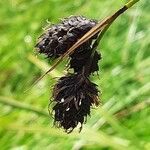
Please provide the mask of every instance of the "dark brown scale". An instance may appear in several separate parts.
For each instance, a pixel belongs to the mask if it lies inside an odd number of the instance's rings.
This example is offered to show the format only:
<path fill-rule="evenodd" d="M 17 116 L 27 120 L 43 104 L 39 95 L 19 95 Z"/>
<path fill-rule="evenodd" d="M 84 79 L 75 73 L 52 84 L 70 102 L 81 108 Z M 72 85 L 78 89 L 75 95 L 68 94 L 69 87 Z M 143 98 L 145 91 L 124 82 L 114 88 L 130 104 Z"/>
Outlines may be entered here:
<path fill-rule="evenodd" d="M 54 116 L 55 120 L 55 125 L 59 127 L 63 127 L 67 132 L 72 131 L 80 122 L 81 126 L 85 122 L 88 115 L 90 115 L 90 108 L 93 104 L 97 105 L 98 103 L 98 91 L 95 84 L 90 81 L 89 79 L 84 76 L 83 76 L 80 74 L 75 74 L 77 75 L 72 74 L 65 77 L 60 78 L 57 84 L 55 85 L 53 93 L 54 93 L 54 100 L 56 103 L 53 109 L 55 112 Z"/>
<path fill-rule="evenodd" d="M 47 30 L 45 32 L 39 39 L 38 43 L 36 45 L 37 51 L 44 54 L 49 58 L 53 57 L 56 58 L 57 58 L 63 54 L 79 39 L 94 26 L 96 25 L 96 21 L 94 20 L 89 20 L 84 17 L 80 16 L 72 16 L 70 17 L 65 19 L 60 23 L 57 25 L 53 25 Z M 91 44 L 91 42 L 90 42 L 88 46 L 92 45 Z M 54 49 L 57 49 L 55 52 Z M 85 48 L 86 50 L 86 47 Z"/>
<path fill-rule="evenodd" d="M 78 53 L 78 51 L 74 53 L 74 54 L 69 57 L 71 57 L 70 64 L 70 68 L 73 68 L 74 70 L 74 72 L 81 72 L 83 68 L 84 67 L 86 67 L 84 66 L 88 67 L 89 74 L 90 74 L 94 72 L 99 70 L 98 63 L 98 62 L 101 58 L 101 56 L 96 50 L 93 57 L 91 57 L 92 53 L 92 49 L 93 50 L 91 47 L 87 47 L 87 49 L 85 50 L 80 50 Z"/>

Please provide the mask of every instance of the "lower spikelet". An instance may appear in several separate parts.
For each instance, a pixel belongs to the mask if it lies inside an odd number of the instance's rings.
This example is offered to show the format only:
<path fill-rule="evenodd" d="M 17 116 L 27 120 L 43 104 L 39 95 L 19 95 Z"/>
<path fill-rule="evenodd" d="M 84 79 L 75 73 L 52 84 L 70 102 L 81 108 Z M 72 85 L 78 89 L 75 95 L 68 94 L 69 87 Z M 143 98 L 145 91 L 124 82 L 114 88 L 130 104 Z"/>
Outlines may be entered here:
<path fill-rule="evenodd" d="M 54 124 L 55 126 L 64 128 L 67 133 L 69 133 L 80 123 L 82 129 L 82 124 L 85 123 L 87 116 L 90 115 L 90 107 L 95 104 L 96 106 L 99 104 L 98 97 L 98 90 L 96 86 L 96 84 L 92 83 L 89 79 L 81 74 L 73 74 L 60 78 L 58 82 L 55 86 L 53 92 L 53 96 L 54 100 L 52 100 L 56 103 L 54 107 L 53 106 L 54 114 Z"/>

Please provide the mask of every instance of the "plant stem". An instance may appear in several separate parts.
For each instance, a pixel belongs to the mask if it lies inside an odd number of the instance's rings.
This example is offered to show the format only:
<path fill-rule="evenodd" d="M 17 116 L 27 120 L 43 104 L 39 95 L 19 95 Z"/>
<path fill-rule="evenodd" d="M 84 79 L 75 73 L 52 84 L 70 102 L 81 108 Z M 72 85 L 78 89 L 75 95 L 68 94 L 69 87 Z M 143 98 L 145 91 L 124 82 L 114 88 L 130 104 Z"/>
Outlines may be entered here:
<path fill-rule="evenodd" d="M 146 100 L 136 104 L 137 105 L 131 106 L 133 107 L 126 108 L 116 113 L 115 116 L 119 119 L 123 117 L 125 117 L 133 114 L 134 113 L 138 112 L 150 106 L 150 99 L 149 99 L 147 100 Z"/>
<path fill-rule="evenodd" d="M 24 103 L 14 100 L 8 97 L 2 96 L 0 96 L 0 103 L 4 104 L 5 105 L 11 106 L 12 107 L 17 108 L 28 111 L 33 112 L 39 115 L 46 116 L 44 117 L 49 117 L 49 115 L 45 112 L 39 109 Z"/>
<path fill-rule="evenodd" d="M 129 8 L 133 6 L 133 5 L 139 1 L 141 0 L 132 0 L 130 1 L 126 4 L 124 5 L 128 8 Z"/>

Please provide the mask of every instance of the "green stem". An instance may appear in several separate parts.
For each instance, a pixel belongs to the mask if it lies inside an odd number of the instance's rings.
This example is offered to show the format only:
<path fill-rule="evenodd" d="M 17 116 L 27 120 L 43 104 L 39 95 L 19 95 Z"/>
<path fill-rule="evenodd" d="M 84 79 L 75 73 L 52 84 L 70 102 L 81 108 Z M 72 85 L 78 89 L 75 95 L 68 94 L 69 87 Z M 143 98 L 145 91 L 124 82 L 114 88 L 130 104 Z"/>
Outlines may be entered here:
<path fill-rule="evenodd" d="M 0 103 L 1 103 L 5 105 L 12 106 L 10 107 L 21 109 L 27 111 L 33 112 L 39 115 L 46 116 L 44 117 L 49 117 L 49 115 L 45 112 L 39 109 L 29 105 L 15 100 L 8 97 L 2 96 L 0 96 Z"/>
<path fill-rule="evenodd" d="M 124 5 L 128 8 L 132 7 L 135 3 L 136 3 L 140 1 L 141 0 L 132 0 L 130 1 L 126 4 Z"/>

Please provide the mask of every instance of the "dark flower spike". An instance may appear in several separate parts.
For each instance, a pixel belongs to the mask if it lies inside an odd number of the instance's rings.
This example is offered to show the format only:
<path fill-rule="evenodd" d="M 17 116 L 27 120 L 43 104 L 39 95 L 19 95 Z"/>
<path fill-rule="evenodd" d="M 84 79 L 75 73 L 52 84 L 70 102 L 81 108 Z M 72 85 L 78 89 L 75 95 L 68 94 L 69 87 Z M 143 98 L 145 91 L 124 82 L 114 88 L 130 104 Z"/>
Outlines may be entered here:
<path fill-rule="evenodd" d="M 90 108 L 92 105 L 96 105 L 96 107 L 99 103 L 98 96 L 98 90 L 96 86 L 96 84 L 92 83 L 89 79 L 82 74 L 72 74 L 64 77 L 60 78 L 54 88 L 53 93 L 54 102 L 56 103 L 54 107 L 53 106 L 54 114 L 54 124 L 55 126 L 64 128 L 67 133 L 69 133 L 80 123 L 82 129 L 83 122 L 84 124 L 86 121 L 87 116 L 90 115 Z"/>
<path fill-rule="evenodd" d="M 73 73 L 64 77 L 60 78 L 58 82 L 54 87 L 53 92 L 53 102 L 55 102 L 55 106 L 53 107 L 54 115 L 54 124 L 58 127 L 63 127 L 68 134 L 80 123 L 82 128 L 83 123 L 85 123 L 87 116 L 90 115 L 90 107 L 95 104 L 97 106 L 99 102 L 98 99 L 98 91 L 95 84 L 90 81 L 89 78 L 90 74 L 94 72 L 99 70 L 98 65 L 98 60 L 100 60 L 101 56 L 96 50 L 97 47 L 104 34 L 112 23 L 113 23 L 115 19 L 129 8 L 140 0 L 131 0 L 123 7 L 111 16 L 107 18 L 101 22 L 97 23 L 97 25 L 95 21 L 86 19 L 85 17 L 77 16 L 73 16 L 63 20 L 60 24 L 51 26 L 41 37 L 36 47 L 39 53 L 43 53 L 49 58 L 56 58 L 60 57 L 52 67 L 43 75 L 37 80 L 36 80 L 32 86 L 34 85 L 57 66 L 66 56 L 70 56 L 70 68 L 74 69 Z M 93 40 L 95 40 L 94 45 Z"/>
<path fill-rule="evenodd" d="M 66 18 L 60 23 L 56 25 L 53 25 L 45 31 L 45 33 L 41 35 L 38 42 L 36 45 L 37 51 L 44 54 L 49 58 L 53 58 L 51 57 L 57 58 L 66 52 L 71 46 L 94 26 L 96 25 L 96 21 L 94 20 L 90 20 L 82 16 L 72 16 L 68 18 Z M 92 40 L 88 40 L 84 46 L 89 47 L 91 44 Z M 95 37 L 92 38 L 96 38 L 96 35 Z M 79 49 L 81 49 L 80 46 Z"/>

